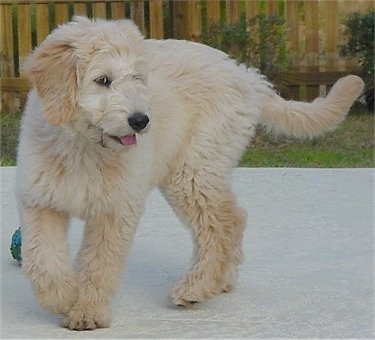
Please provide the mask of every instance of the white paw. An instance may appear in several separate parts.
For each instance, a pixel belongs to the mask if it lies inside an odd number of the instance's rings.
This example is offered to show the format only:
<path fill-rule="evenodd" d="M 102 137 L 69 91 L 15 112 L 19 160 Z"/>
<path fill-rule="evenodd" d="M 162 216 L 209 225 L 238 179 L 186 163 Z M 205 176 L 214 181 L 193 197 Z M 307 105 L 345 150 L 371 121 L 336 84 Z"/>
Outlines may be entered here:
<path fill-rule="evenodd" d="M 198 302 L 202 302 L 222 293 L 228 292 L 234 288 L 236 282 L 237 274 L 236 266 L 233 263 L 225 272 L 225 274 L 220 276 L 211 274 L 207 271 L 193 271 L 186 274 L 183 279 L 178 282 L 174 287 L 170 295 L 170 297 L 173 303 L 180 306 L 187 306 Z"/>
<path fill-rule="evenodd" d="M 110 323 L 110 314 L 108 308 L 104 307 L 92 306 L 89 301 L 88 303 L 77 303 L 67 314 L 63 320 L 62 326 L 70 329 L 71 330 L 83 331 L 84 330 L 93 330 L 99 328 L 105 328 L 109 327 Z"/>

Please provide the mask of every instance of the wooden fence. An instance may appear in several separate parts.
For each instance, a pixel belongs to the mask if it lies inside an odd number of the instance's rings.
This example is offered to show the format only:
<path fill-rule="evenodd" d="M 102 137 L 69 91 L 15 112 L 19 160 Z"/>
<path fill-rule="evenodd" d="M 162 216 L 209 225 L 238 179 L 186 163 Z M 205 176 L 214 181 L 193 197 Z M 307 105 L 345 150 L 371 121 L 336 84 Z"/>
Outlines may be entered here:
<path fill-rule="evenodd" d="M 346 73 L 358 71 L 355 62 L 346 60 L 339 56 L 339 46 L 345 44 L 344 29 L 341 20 L 351 12 L 365 12 L 373 9 L 373 0 L 306 0 L 302 1 L 290 0 L 265 0 L 261 1 L 227 0 L 206 0 L 172 1 L 152 0 L 148 1 L 88 0 L 59 0 L 55 1 L 41 0 L 18 1 L 1 0 L 0 7 L 0 64 L 1 80 L 0 84 L 2 112 L 12 112 L 22 109 L 29 84 L 20 71 L 20 66 L 35 45 L 40 43 L 54 27 L 67 21 L 74 15 L 111 19 L 132 18 L 148 38 L 174 38 L 201 41 L 202 35 L 213 25 L 220 22 L 231 24 L 236 22 L 243 16 L 250 18 L 260 14 L 267 16 L 279 16 L 284 19 L 285 51 L 293 72 L 285 72 L 274 75 L 274 81 L 278 84 L 284 86 L 284 94 L 291 98 L 309 99 L 317 95 L 324 85 L 332 85 L 334 80 Z"/>

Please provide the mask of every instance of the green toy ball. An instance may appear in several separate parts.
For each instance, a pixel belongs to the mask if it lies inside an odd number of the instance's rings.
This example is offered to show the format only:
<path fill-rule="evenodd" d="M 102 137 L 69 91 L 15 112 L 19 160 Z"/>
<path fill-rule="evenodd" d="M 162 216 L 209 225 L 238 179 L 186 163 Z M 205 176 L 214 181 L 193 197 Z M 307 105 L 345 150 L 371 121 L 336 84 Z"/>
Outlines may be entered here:
<path fill-rule="evenodd" d="M 22 263 L 21 250 L 22 241 L 21 236 L 21 231 L 19 227 L 13 234 L 11 242 L 10 251 L 13 258 L 18 261 L 19 265 L 20 264 Z"/>

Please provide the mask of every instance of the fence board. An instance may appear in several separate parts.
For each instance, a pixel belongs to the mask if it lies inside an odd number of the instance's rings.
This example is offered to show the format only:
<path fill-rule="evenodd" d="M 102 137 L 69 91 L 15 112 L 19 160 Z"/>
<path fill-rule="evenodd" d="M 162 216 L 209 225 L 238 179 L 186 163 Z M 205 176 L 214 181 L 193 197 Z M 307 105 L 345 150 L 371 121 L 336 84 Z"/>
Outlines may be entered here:
<path fill-rule="evenodd" d="M 348 74 L 348 72 L 342 71 L 335 71 L 321 72 L 307 71 L 305 72 L 282 72 L 272 75 L 272 78 L 280 84 L 287 86 L 292 86 L 298 84 L 305 86 L 332 85 L 340 78 Z M 352 72 L 352 74 L 360 75 L 360 72 Z"/>
<path fill-rule="evenodd" d="M 309 71 L 319 72 L 319 31 L 318 0 L 308 0 L 304 2 L 305 7 L 306 29 L 306 49 L 307 67 Z M 306 91 L 307 100 L 310 100 L 314 98 L 319 95 L 319 86 L 307 86 Z"/>
<path fill-rule="evenodd" d="M 259 12 L 258 3 L 257 1 L 246 1 L 245 6 L 246 6 L 245 13 L 247 19 L 255 16 L 258 15 Z"/>
<path fill-rule="evenodd" d="M 18 4 L 18 38 L 19 44 L 18 42 L 19 63 L 21 67 L 25 60 L 32 48 L 31 31 L 30 4 Z"/>
<path fill-rule="evenodd" d="M 2 78 L 0 84 L 0 91 L 12 92 L 16 92 L 20 91 L 25 92 L 29 90 L 30 89 L 30 85 L 27 79 L 23 78 Z"/>
<path fill-rule="evenodd" d="M 132 1 L 130 5 L 130 16 L 131 18 L 139 28 L 143 33 L 145 28 L 144 15 L 144 1 Z"/>
<path fill-rule="evenodd" d="M 337 48 L 338 46 L 338 32 L 337 27 L 339 26 L 338 11 L 338 2 L 334 1 L 327 1 L 322 4 L 325 14 L 324 31 L 325 41 L 324 39 L 325 57 L 325 69 L 333 69 L 337 63 L 336 61 L 338 54 Z"/>
<path fill-rule="evenodd" d="M 10 3 L 0 7 L 0 18 L 1 22 L 0 29 L 0 35 L 1 65 L 0 70 L 1 74 L 1 78 L 9 77 L 13 78 L 15 74 L 14 65 L 14 61 L 13 46 L 14 42 L 12 28 L 12 11 Z M 15 96 L 14 93 L 1 91 L 0 87 L 1 97 L 1 106 L 0 110 L 4 112 L 12 112 L 16 106 Z"/>
<path fill-rule="evenodd" d="M 227 0 L 226 2 L 227 18 L 227 22 L 228 24 L 232 24 L 238 21 L 240 16 L 239 1 L 240 0 Z"/>
<path fill-rule="evenodd" d="M 67 2 L 59 3 L 61 2 L 56 2 L 55 5 L 55 23 L 56 25 L 60 25 L 68 21 L 69 19 L 68 5 Z"/>
<path fill-rule="evenodd" d="M 186 26 L 187 18 L 186 20 L 187 6 L 187 2 L 185 1 L 175 1 L 171 3 L 172 7 L 172 19 L 173 17 L 172 23 L 173 29 L 172 27 L 173 36 L 171 37 L 178 39 L 183 39 L 186 35 Z"/>
<path fill-rule="evenodd" d="M 73 6 L 74 15 L 85 16 L 87 16 L 87 4 L 85 3 L 81 3 L 81 2 L 79 3 L 74 3 Z"/>
<path fill-rule="evenodd" d="M 2 24 L 0 25 L 0 29 L 1 61 L 1 67 L 0 69 L 1 73 L 1 77 L 10 77 L 14 76 L 14 61 L 13 49 L 14 43 L 12 27 L 12 12 L 11 5 L 5 5 L 0 7 L 0 19 Z"/>
<path fill-rule="evenodd" d="M 96 18 L 106 18 L 106 3 L 104 2 L 96 2 L 92 4 L 93 17 Z"/>
<path fill-rule="evenodd" d="M 48 4 L 43 4 L 37 3 L 36 6 L 36 23 L 37 43 L 38 45 L 44 40 L 49 33 L 50 32 L 49 21 L 49 11 Z"/>
<path fill-rule="evenodd" d="M 150 11 L 150 37 L 152 38 L 161 39 L 164 37 L 163 18 L 163 4 L 162 0 L 152 0 L 149 5 Z"/>
<path fill-rule="evenodd" d="M 276 0 L 267 0 L 266 3 L 266 15 L 270 16 L 274 16 L 278 14 L 278 1 Z"/>
<path fill-rule="evenodd" d="M 187 2 L 187 9 L 188 7 L 187 16 L 187 28 L 185 38 L 192 41 L 200 41 L 202 32 L 201 8 L 200 4 L 200 0 L 191 0 Z"/>
<path fill-rule="evenodd" d="M 217 0 L 206 1 L 207 17 L 207 26 L 208 28 L 216 24 L 220 21 L 220 2 L 221 1 Z"/>
<path fill-rule="evenodd" d="M 285 23 L 286 45 L 286 49 L 288 52 L 288 58 L 291 65 L 295 65 L 298 63 L 299 53 L 299 28 L 298 21 L 299 23 L 298 5 L 298 1 L 287 1 L 285 5 Z M 297 85 L 295 86 L 289 86 L 289 97 L 296 100 L 299 96 L 299 86 Z"/>
<path fill-rule="evenodd" d="M 125 18 L 125 3 L 123 2 L 112 2 L 111 5 L 112 19 L 121 19 Z"/>

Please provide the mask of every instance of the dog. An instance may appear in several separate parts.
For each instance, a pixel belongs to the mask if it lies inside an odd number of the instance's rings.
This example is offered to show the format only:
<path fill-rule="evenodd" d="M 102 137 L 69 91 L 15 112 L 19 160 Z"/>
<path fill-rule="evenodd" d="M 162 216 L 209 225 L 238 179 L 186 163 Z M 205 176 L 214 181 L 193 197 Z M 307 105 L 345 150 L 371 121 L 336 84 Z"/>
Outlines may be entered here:
<path fill-rule="evenodd" d="M 128 20 L 110 21 L 75 17 L 72 21 L 55 29 L 31 54 L 25 64 L 24 70 L 32 85 L 23 117 L 19 143 L 16 194 L 22 233 L 23 270 L 31 281 L 39 303 L 50 311 L 63 316 L 62 326 L 75 330 L 90 330 L 110 326 L 110 303 L 119 285 L 125 261 L 149 192 L 157 186 L 182 222 L 190 228 L 194 242 L 194 256 L 191 268 L 175 286 L 170 294 L 173 304 L 185 306 L 211 298 L 234 287 L 237 275 L 237 268 L 243 259 L 241 244 L 247 214 L 239 207 L 231 190 L 230 174 L 255 132 L 258 123 L 273 133 L 302 138 L 311 138 L 333 129 L 343 120 L 351 105 L 363 90 L 363 81 L 353 74 L 338 80 L 325 98 L 319 98 L 311 103 L 284 100 L 275 91 L 272 86 L 257 70 L 239 65 L 225 53 L 201 44 L 185 41 L 144 39 L 135 24 Z M 85 221 L 84 239 L 75 264 L 71 264 L 67 236 L 69 220 L 73 215 Z"/>

